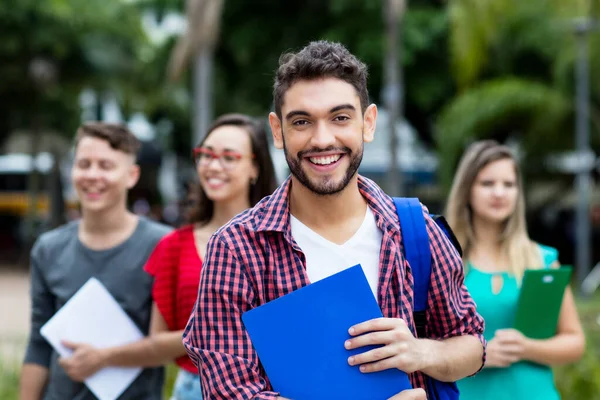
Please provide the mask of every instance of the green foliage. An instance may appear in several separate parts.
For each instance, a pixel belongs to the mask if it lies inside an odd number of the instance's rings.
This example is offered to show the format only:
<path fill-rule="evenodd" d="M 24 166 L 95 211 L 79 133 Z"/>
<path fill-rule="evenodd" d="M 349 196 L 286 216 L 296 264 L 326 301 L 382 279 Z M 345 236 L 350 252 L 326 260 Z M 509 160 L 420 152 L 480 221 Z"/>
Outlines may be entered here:
<path fill-rule="evenodd" d="M 452 69 L 459 88 L 465 88 L 473 84 L 479 77 L 483 68 L 488 64 L 488 51 L 493 42 L 497 40 L 499 27 L 505 16 L 511 12 L 512 0 L 454 0 L 449 3 L 448 10 L 451 28 L 450 47 L 452 54 Z"/>
<path fill-rule="evenodd" d="M 571 400 L 586 399 L 593 399 L 597 397 L 600 392 L 600 364 L 598 361 L 600 358 L 600 299 L 597 295 L 596 299 L 580 304 L 579 311 L 586 334 L 586 351 L 583 359 L 576 363 L 555 369 L 555 378 L 557 386 L 563 398 Z"/>
<path fill-rule="evenodd" d="M 7 360 L 0 356 L 0 399 L 7 400 L 18 400 L 19 376 L 19 372 L 20 364 L 14 361 Z"/>
<path fill-rule="evenodd" d="M 594 9 L 600 7 L 600 0 L 572 0 L 568 1 L 550 0 L 532 0 L 528 1 L 510 0 L 454 0 L 449 3 L 450 31 L 450 48 L 452 56 L 452 69 L 459 88 L 465 89 L 474 85 L 483 78 L 514 73 L 534 75 L 537 79 L 549 77 L 546 70 L 567 51 L 572 47 L 573 17 L 594 16 Z"/>
<path fill-rule="evenodd" d="M 448 186 L 457 161 L 466 143 L 476 139 L 491 138 L 502 140 L 509 138 L 517 140 L 525 151 L 526 161 L 541 160 L 550 152 L 572 149 L 574 144 L 574 100 L 576 48 L 573 18 L 589 16 L 598 18 L 599 0 L 574 0 L 570 1 L 546 0 L 519 1 L 515 0 L 453 0 L 449 5 L 451 62 L 455 80 L 460 92 L 449 101 L 437 119 L 436 137 L 444 168 L 440 171 L 444 186 Z M 593 73 L 600 65 L 600 35 L 591 34 L 590 46 L 592 146 L 598 148 L 600 143 L 600 116 L 600 77 Z M 525 163 L 525 169 L 540 170 L 538 163 Z"/>
<path fill-rule="evenodd" d="M 3 39 L 0 43 L 0 74 L 3 78 L 0 82 L 0 102 L 4 105 L 0 111 L 0 131 L 6 133 L 19 128 L 30 129 L 34 119 L 39 126 L 62 132 L 72 133 L 79 120 L 78 97 L 83 87 L 117 90 L 127 85 L 128 79 L 135 71 L 139 60 L 139 53 L 147 43 L 141 24 L 140 11 L 130 3 L 117 0 L 53 0 L 41 2 L 33 0 L 7 0 L 0 3 L 0 35 Z M 34 60 L 45 60 L 55 71 L 53 78 L 44 81 L 36 81 L 30 70 Z"/>
<path fill-rule="evenodd" d="M 471 140 L 486 138 L 495 138 L 502 141 L 509 137 L 521 139 L 526 146 L 525 151 L 533 155 L 540 149 L 561 149 L 564 142 L 560 127 L 564 127 L 570 110 L 570 103 L 559 93 L 542 84 L 514 78 L 507 78 L 487 82 L 465 92 L 449 103 L 439 116 L 439 128 L 437 142 L 441 158 L 440 162 L 445 168 L 440 171 L 443 183 L 448 186 L 452 179 L 461 152 Z"/>
<path fill-rule="evenodd" d="M 382 6 L 383 1 L 361 0 L 346 0 L 287 2 L 276 0 L 265 0 L 258 2 L 230 1 L 225 3 L 221 35 L 216 51 L 215 80 L 215 114 L 233 111 L 245 112 L 256 115 L 264 115 L 271 109 L 273 76 L 281 53 L 290 50 L 298 50 L 312 40 L 324 39 L 340 41 L 369 66 L 369 91 L 372 101 L 379 103 L 384 83 L 384 60 L 386 40 Z M 431 137 L 431 116 L 435 114 L 452 93 L 453 83 L 448 73 L 448 50 L 446 44 L 448 29 L 448 20 L 445 8 L 434 0 L 410 2 L 402 26 L 402 59 L 405 81 L 406 118 L 426 137 Z"/>
<path fill-rule="evenodd" d="M 179 369 L 176 364 L 171 363 L 165 367 L 165 382 L 163 390 L 163 399 L 170 399 L 173 392 L 175 382 Z"/>

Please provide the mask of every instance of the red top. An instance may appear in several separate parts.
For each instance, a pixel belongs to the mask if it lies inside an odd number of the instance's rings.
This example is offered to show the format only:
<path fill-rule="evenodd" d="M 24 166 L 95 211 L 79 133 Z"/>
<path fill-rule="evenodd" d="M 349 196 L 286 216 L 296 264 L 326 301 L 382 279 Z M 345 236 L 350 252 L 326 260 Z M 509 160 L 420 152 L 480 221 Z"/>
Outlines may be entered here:
<path fill-rule="evenodd" d="M 193 310 L 197 295 L 202 262 L 195 243 L 193 231 L 193 225 L 188 225 L 174 231 L 162 238 L 149 258 L 144 270 L 154 277 L 154 282 L 152 292 L 153 299 L 171 332 L 184 329 Z M 188 356 L 182 356 L 175 361 L 182 368 L 193 373 L 199 372 Z"/>

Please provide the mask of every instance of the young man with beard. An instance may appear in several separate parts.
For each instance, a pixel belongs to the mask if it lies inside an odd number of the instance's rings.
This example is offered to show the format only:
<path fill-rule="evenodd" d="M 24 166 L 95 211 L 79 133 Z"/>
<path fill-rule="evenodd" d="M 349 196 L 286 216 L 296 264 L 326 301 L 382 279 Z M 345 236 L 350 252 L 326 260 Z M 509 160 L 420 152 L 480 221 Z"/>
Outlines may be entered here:
<path fill-rule="evenodd" d="M 205 398 L 217 399 L 234 398 L 277 399 L 241 320 L 242 313 L 356 264 L 361 264 L 384 317 L 349 327 L 352 338 L 343 344 L 350 350 L 370 344 L 382 344 L 383 348 L 350 357 L 348 362 L 366 373 L 395 368 L 407 372 L 415 390 L 403 391 L 394 400 L 424 398 L 425 374 L 442 381 L 453 381 L 478 372 L 484 361 L 483 319 L 476 313 L 475 305 L 464 286 L 461 259 L 444 234 L 424 211 L 432 255 L 431 284 L 427 317 L 430 339 L 416 339 L 412 310 L 412 275 L 403 254 L 400 227 L 392 199 L 375 184 L 357 173 L 362 158 L 364 143 L 374 139 L 378 107 L 368 103 L 366 66 L 339 44 L 321 41 L 310 44 L 298 53 L 284 55 L 281 59 L 274 86 L 275 111 L 269 117 L 275 145 L 284 151 L 292 175 L 272 195 L 236 218 L 214 235 L 209 243 L 196 308 L 184 335 L 184 343 L 190 356 L 199 368 Z"/>
<path fill-rule="evenodd" d="M 152 279 L 142 268 L 157 243 L 171 229 L 127 211 L 126 207 L 127 193 L 138 181 L 140 171 L 135 162 L 140 143 L 129 130 L 119 125 L 100 123 L 87 123 L 79 128 L 75 141 L 75 157 L 72 169 L 72 181 L 80 201 L 82 218 L 40 236 L 31 251 L 31 293 L 32 307 L 30 336 L 21 375 L 20 400 L 61 399 L 90 400 L 97 399 L 81 381 L 104 366 L 98 351 L 89 345 L 80 343 L 64 343 L 74 351 L 70 358 L 60 358 L 40 334 L 40 328 L 92 277 L 99 279 L 142 332 L 148 334 L 152 302 L 151 293 Z M 163 368 L 144 369 L 119 399 L 141 399 L 158 400 L 162 398 Z"/>

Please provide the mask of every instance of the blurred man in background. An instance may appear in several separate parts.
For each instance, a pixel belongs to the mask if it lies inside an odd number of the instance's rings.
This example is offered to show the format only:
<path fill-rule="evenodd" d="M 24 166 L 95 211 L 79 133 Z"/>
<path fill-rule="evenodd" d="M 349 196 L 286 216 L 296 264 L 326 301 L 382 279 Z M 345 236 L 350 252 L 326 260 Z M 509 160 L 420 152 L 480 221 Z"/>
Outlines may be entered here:
<path fill-rule="evenodd" d="M 140 173 L 135 159 L 140 145 L 136 137 L 123 126 L 103 123 L 87 123 L 79 128 L 75 141 L 75 157 L 72 173 L 72 180 L 80 201 L 82 218 L 44 234 L 36 242 L 31 253 L 31 297 L 32 307 L 30 336 L 21 377 L 20 400 L 56 399 L 91 400 L 97 399 L 82 382 L 88 376 L 105 367 L 98 351 L 88 344 L 64 343 L 74 351 L 70 358 L 61 358 L 40 333 L 40 328 L 93 276 L 103 284 L 141 331 L 148 335 L 152 303 L 151 294 L 152 278 L 142 269 L 159 239 L 169 232 L 170 228 L 131 213 L 126 207 L 127 193 L 137 183 Z M 144 370 L 119 398 L 123 399 L 162 399 L 163 371 L 160 367 Z"/>

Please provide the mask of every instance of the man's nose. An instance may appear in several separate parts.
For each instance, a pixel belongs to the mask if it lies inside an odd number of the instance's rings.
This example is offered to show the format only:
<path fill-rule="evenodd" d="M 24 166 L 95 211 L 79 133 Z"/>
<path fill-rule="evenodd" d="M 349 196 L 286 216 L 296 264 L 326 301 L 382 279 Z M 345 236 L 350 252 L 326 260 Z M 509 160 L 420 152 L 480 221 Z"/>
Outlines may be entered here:
<path fill-rule="evenodd" d="M 311 140 L 312 145 L 317 148 L 324 149 L 334 145 L 336 141 L 335 135 L 333 133 L 326 123 L 322 122 L 318 122 L 314 133 Z"/>

